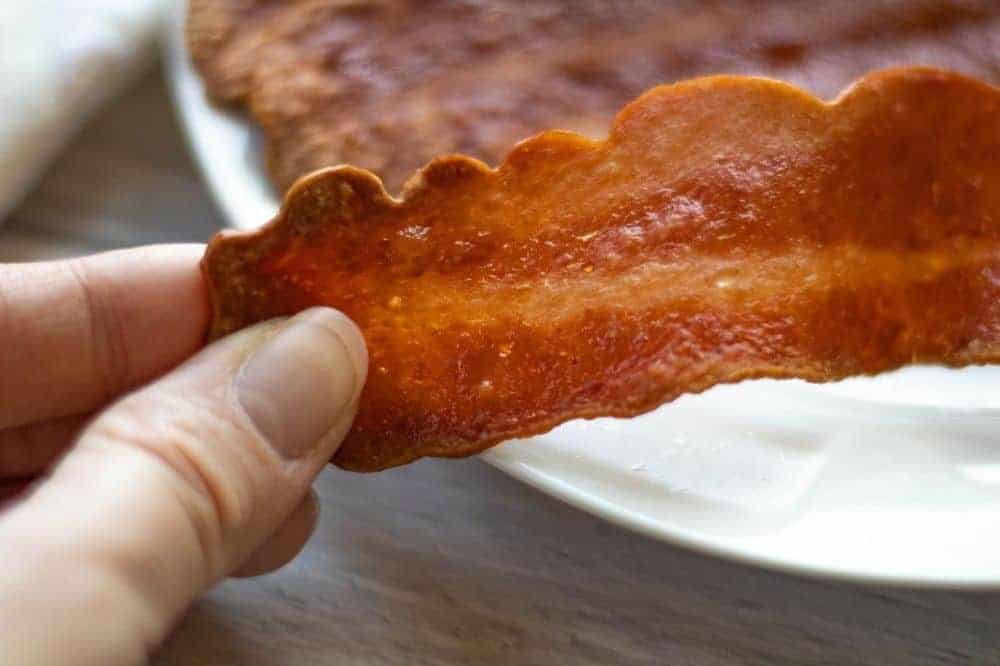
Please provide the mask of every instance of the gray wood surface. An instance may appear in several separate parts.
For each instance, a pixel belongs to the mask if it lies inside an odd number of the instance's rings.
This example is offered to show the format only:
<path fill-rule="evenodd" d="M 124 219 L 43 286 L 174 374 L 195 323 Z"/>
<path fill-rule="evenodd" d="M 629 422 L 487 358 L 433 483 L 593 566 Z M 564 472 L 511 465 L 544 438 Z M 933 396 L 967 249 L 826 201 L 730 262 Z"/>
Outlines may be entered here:
<path fill-rule="evenodd" d="M 705 666 L 776 664 L 1000 664 L 1000 594 L 882 589 L 806 580 L 710 558 L 631 534 L 543 495 L 476 460 L 426 461 L 378 475 L 360 476 L 329 469 L 317 483 L 324 511 L 318 533 L 301 558 L 280 572 L 259 579 L 224 583 L 195 606 L 156 658 L 156 664 L 666 664 Z M 143 243 L 205 240 L 221 222 L 187 155 L 160 77 L 155 74 L 93 121 L 0 232 L 0 261 L 38 260 Z"/>

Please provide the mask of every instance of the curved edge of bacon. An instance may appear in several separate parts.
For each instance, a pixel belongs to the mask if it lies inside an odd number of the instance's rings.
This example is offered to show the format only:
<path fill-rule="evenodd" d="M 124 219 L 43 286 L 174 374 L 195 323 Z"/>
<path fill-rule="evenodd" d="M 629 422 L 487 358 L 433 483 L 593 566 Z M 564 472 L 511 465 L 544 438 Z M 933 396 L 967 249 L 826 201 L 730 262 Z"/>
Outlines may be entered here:
<path fill-rule="evenodd" d="M 538 434 L 572 418 L 639 415 L 679 396 L 729 382 L 766 377 L 828 381 L 924 361 L 954 366 L 1000 361 L 1000 91 L 990 85 L 947 72 L 912 67 L 870 74 L 829 104 L 790 86 L 768 79 L 716 76 L 652 89 L 622 110 L 604 142 L 554 130 L 521 142 L 496 170 L 463 155 L 439 157 L 412 178 L 401 200 L 390 198 L 374 174 L 348 165 L 316 172 L 291 187 L 277 217 L 255 233 L 221 232 L 210 244 L 202 263 L 215 313 L 211 339 L 253 323 L 320 304 L 337 307 L 357 321 L 370 347 L 371 368 L 355 424 L 333 462 L 350 470 L 376 471 L 428 456 L 467 456 L 509 438 Z"/>

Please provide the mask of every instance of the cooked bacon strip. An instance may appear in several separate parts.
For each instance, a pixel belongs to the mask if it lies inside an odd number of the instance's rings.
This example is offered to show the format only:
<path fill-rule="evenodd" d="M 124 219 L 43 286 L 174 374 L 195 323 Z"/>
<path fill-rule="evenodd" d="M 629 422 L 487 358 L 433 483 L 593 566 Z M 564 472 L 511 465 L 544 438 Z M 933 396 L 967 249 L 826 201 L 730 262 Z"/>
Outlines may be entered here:
<path fill-rule="evenodd" d="M 520 139 L 554 126 L 601 137 L 618 109 L 652 86 L 720 72 L 762 75 L 794 83 L 822 96 L 831 96 L 865 72 L 914 62 L 956 71 L 1000 84 L 1000 3 L 996 0 L 862 0 L 488 0 L 191 0 L 187 26 L 191 55 L 213 101 L 246 109 L 262 130 L 267 170 L 279 192 L 317 168 L 350 163 L 376 172 L 393 195 L 399 192 L 407 178 L 436 155 L 460 151 L 495 166 Z"/>
<path fill-rule="evenodd" d="M 371 351 L 371 369 L 355 425 L 333 462 L 350 470 L 375 471 L 427 456 L 465 456 L 509 438 L 538 434 L 574 417 L 635 416 L 686 393 L 754 377 L 795 377 L 817 382 L 883 371 L 915 361 L 960 365 L 1000 361 L 1000 93 L 985 83 L 930 69 L 901 69 L 870 75 L 829 105 L 785 83 L 724 75 L 653 89 L 620 112 L 606 141 L 592 142 L 572 133 L 550 131 L 520 144 L 496 171 L 462 155 L 438 158 L 423 170 L 400 202 L 389 197 L 372 173 L 348 166 L 317 172 L 292 188 L 277 219 L 255 233 L 223 233 L 211 242 L 203 264 L 216 310 L 212 337 L 317 304 L 339 307 L 360 325 Z"/>

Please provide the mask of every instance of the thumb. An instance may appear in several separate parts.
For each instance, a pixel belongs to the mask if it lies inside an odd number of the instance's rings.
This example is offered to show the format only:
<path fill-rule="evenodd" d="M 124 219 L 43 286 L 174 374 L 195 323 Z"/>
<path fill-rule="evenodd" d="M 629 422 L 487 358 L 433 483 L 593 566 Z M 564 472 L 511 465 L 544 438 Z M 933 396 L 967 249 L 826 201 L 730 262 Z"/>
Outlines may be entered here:
<path fill-rule="evenodd" d="M 0 518 L 0 560 L 11 559 L 15 572 L 4 562 L 5 580 L 33 581 L 30 594 L 18 596 L 19 613 L 4 617 L 3 582 L 0 586 L 0 627 L 9 620 L 28 625 L 32 609 L 42 615 L 34 629 L 26 625 L 22 645 L 28 649 L 27 635 L 35 631 L 42 644 L 55 636 L 77 636 L 76 658 L 81 644 L 117 652 L 93 655 L 95 663 L 117 663 L 123 652 L 141 655 L 161 640 L 178 615 L 204 590 L 243 564 L 286 520 L 304 500 L 311 482 L 332 456 L 351 425 L 367 370 L 367 355 L 361 334 L 351 321 L 335 310 L 316 308 L 286 320 L 267 322 L 215 343 L 161 380 L 121 400 L 94 420 L 53 473 L 29 498 Z M 94 641 L 93 611 L 119 613 L 104 641 Z M 53 607 L 51 594 L 61 599 L 56 612 Z M 54 611 L 61 617 L 53 628 Z"/>

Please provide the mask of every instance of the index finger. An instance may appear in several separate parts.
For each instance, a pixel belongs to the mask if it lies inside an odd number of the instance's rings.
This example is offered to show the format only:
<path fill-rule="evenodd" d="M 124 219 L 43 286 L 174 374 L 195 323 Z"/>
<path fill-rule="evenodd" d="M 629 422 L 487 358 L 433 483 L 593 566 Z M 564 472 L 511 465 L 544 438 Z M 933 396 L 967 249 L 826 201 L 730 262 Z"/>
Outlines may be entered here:
<path fill-rule="evenodd" d="M 198 265 L 204 246 L 192 244 L 142 247 L 69 260 L 0 266 L 0 429 L 92 411 L 118 395 L 165 372 L 193 353 L 203 344 L 209 317 L 206 293 Z"/>

